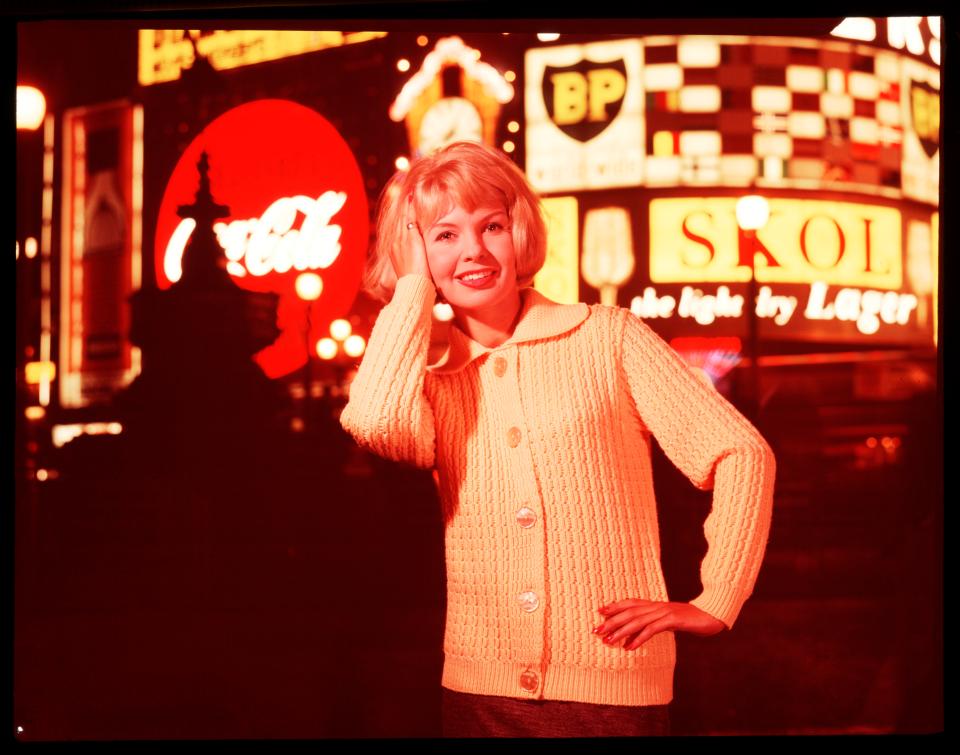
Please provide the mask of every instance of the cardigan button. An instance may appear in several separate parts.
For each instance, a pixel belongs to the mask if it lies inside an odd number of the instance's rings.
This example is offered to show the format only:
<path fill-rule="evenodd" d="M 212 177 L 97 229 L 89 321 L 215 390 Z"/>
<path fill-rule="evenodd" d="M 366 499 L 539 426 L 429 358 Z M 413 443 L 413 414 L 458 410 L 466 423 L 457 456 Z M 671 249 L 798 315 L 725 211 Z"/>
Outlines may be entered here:
<path fill-rule="evenodd" d="M 519 679 L 520 687 L 526 691 L 530 692 L 534 692 L 538 689 L 539 683 L 539 675 L 535 672 L 528 669 L 521 674 Z"/>
<path fill-rule="evenodd" d="M 502 377 L 505 373 L 507 368 L 507 364 L 506 360 L 502 357 L 496 357 L 494 361 L 494 372 L 497 377 Z"/>
<path fill-rule="evenodd" d="M 522 611 L 530 613 L 536 611 L 539 605 L 539 599 L 536 593 L 531 591 L 528 591 L 518 594 L 518 600 Z"/>
<path fill-rule="evenodd" d="M 527 529 L 532 527 L 535 525 L 537 518 L 536 513 L 528 507 L 523 507 L 516 512 L 516 519 L 520 527 Z"/>
<path fill-rule="evenodd" d="M 521 440 L 521 431 L 516 427 L 511 427 L 508 431 L 507 435 L 507 439 L 508 443 L 511 448 L 516 448 L 519 444 Z"/>

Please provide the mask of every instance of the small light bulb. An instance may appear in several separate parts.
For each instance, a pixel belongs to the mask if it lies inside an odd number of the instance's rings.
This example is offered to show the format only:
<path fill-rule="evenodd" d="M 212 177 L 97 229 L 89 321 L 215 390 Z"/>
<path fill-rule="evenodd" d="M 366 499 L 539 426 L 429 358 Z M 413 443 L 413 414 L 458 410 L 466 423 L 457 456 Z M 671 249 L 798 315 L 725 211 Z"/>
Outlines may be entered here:
<path fill-rule="evenodd" d="M 334 339 L 338 341 L 344 341 L 351 335 L 352 329 L 349 321 L 342 319 L 337 319 L 330 323 L 330 332 Z"/>
<path fill-rule="evenodd" d="M 310 272 L 304 272 L 297 276 L 295 283 L 295 289 L 298 296 L 305 301 L 314 301 L 320 297 L 323 289 L 323 283 L 321 278 L 317 274 Z"/>
<path fill-rule="evenodd" d="M 395 163 L 396 170 L 404 171 L 408 170 L 410 165 L 408 158 L 402 156 L 396 157 Z"/>
<path fill-rule="evenodd" d="M 397 69 L 402 72 L 406 72 L 410 69 L 411 65 L 409 60 L 402 58 L 397 61 Z"/>
<path fill-rule="evenodd" d="M 508 153 L 512 153 L 515 149 L 515 145 L 513 141 L 508 140 L 503 143 L 503 150 Z"/>
<path fill-rule="evenodd" d="M 424 35 L 417 36 L 417 44 L 422 47 L 428 45 L 428 37 Z"/>
<path fill-rule="evenodd" d="M 358 357 L 364 353 L 365 347 L 365 341 L 360 335 L 350 335 L 344 343 L 344 350 L 347 355 L 353 357 Z"/>
<path fill-rule="evenodd" d="M 504 78 L 507 82 L 511 82 L 515 81 L 516 77 L 516 72 L 509 70 L 504 73 Z"/>
<path fill-rule="evenodd" d="M 763 227 L 769 219 L 769 204 L 765 197 L 757 195 L 749 195 L 740 198 L 736 203 L 735 212 L 738 225 L 745 230 L 756 230 Z"/>
<path fill-rule="evenodd" d="M 330 360 L 336 356 L 338 350 L 338 346 L 335 340 L 331 338 L 326 337 L 319 340 L 316 345 L 316 352 L 321 359 Z"/>
<path fill-rule="evenodd" d="M 538 40 L 542 42 L 550 42 L 555 41 L 560 37 L 559 33 L 538 33 L 537 36 Z"/>
<path fill-rule="evenodd" d="M 516 121 L 510 121 L 507 125 L 508 131 L 512 133 L 517 133 L 520 128 L 520 124 Z"/>

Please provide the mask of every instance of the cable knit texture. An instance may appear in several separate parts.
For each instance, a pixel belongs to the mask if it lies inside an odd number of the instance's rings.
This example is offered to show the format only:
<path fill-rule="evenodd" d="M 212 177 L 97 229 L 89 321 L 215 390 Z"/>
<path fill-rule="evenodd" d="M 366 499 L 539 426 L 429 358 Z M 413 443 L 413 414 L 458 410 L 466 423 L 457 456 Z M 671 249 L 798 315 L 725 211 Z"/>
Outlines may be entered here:
<path fill-rule="evenodd" d="M 448 598 L 443 686 L 469 693 L 621 705 L 657 705 L 671 701 L 676 649 L 673 632 L 660 632 L 635 652 L 605 645 L 591 630 L 600 622 L 599 605 L 629 598 L 669 600 L 660 564 L 659 536 L 651 468 L 651 434 L 671 460 L 699 489 L 713 489 L 713 506 L 704 524 L 708 550 L 701 566 L 702 593 L 691 602 L 731 627 L 755 583 L 769 531 L 775 464 L 771 449 L 754 427 L 719 394 L 697 377 L 665 342 L 628 310 L 601 305 L 557 305 L 533 289 L 521 290 L 522 310 L 513 337 L 496 348 L 486 348 L 451 326 L 449 350 L 435 366 L 426 364 L 435 288 L 423 275 L 407 275 L 399 280 L 392 301 L 380 312 L 340 422 L 362 446 L 386 457 L 437 471 L 445 518 Z"/>

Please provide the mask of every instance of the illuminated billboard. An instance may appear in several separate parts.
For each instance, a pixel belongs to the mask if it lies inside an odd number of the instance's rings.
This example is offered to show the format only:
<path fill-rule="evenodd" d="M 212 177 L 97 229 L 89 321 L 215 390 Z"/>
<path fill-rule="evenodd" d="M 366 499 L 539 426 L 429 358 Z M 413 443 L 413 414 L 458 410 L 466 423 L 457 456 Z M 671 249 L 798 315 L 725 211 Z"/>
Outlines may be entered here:
<path fill-rule="evenodd" d="M 288 374 L 306 363 L 308 349 L 326 334 L 328 324 L 348 311 L 359 289 L 369 235 L 368 203 L 362 175 L 347 142 L 323 116 L 307 107 L 287 100 L 257 100 L 229 110 L 204 128 L 181 155 L 167 183 L 156 223 L 154 271 L 158 288 L 165 289 L 179 281 L 183 253 L 196 221 L 178 216 L 177 206 L 191 203 L 198 183 L 196 165 L 202 151 L 209 156 L 211 189 L 216 201 L 229 207 L 231 216 L 213 226 L 224 252 L 224 267 L 238 286 L 253 291 L 273 292 L 280 295 L 277 325 L 281 332 L 276 342 L 259 352 L 254 358 L 270 378 Z M 297 280 L 303 272 L 319 276 L 321 287 L 317 300 L 308 302 L 297 295 Z M 309 306 L 311 332 L 306 332 Z"/>
<path fill-rule="evenodd" d="M 940 68 L 904 54 L 846 41 L 728 36 L 663 36 L 531 49 L 526 54 L 527 173 L 536 188 L 546 193 L 629 186 L 744 186 L 851 191 L 887 198 L 906 198 L 938 204 L 940 91 Z"/>

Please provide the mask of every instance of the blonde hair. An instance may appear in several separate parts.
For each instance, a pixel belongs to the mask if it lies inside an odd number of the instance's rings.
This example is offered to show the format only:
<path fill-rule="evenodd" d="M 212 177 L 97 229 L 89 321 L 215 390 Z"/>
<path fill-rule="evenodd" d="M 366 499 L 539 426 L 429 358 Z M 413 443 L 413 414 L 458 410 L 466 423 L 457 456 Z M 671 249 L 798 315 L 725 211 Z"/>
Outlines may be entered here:
<path fill-rule="evenodd" d="M 374 298 L 387 303 L 392 297 L 397 278 L 389 255 L 405 232 L 405 204 L 407 196 L 412 196 L 414 214 L 422 231 L 459 205 L 469 212 L 484 206 L 503 206 L 509 216 L 519 287 L 529 286 L 544 263 L 546 254 L 546 228 L 538 199 L 523 173 L 503 152 L 479 143 L 463 141 L 451 144 L 433 154 L 415 160 L 408 170 L 395 173 L 381 193 L 376 223 L 376 235 L 362 281 L 362 290 Z"/>

